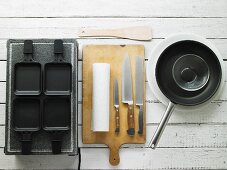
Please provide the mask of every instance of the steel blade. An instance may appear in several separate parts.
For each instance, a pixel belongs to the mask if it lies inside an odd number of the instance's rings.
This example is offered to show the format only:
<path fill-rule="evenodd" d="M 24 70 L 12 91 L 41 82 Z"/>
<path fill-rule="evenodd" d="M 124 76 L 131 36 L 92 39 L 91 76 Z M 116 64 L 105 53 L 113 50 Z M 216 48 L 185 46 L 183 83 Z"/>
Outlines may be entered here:
<path fill-rule="evenodd" d="M 143 62 L 141 57 L 137 57 L 136 60 L 136 105 L 143 105 Z"/>
<path fill-rule="evenodd" d="M 118 82 L 119 81 L 115 80 L 114 85 L 114 105 L 115 107 L 119 107 L 119 101 L 118 88 Z"/>
<path fill-rule="evenodd" d="M 133 103 L 132 94 L 132 84 L 131 71 L 131 67 L 130 60 L 128 54 L 126 54 L 123 65 L 122 70 L 122 101 L 123 103 L 127 103 L 131 104 Z"/>

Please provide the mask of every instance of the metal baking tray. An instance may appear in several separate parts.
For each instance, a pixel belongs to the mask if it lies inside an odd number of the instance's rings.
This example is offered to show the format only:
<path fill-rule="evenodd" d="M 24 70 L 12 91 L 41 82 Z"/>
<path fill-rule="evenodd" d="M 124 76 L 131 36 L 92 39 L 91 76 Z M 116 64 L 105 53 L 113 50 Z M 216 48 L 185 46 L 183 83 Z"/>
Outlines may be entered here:
<path fill-rule="evenodd" d="M 64 67 L 64 72 L 67 72 L 69 83 L 67 83 L 67 88 L 63 88 L 56 90 L 52 90 L 51 93 L 45 93 L 44 81 L 45 66 L 47 66 L 51 63 L 55 62 L 54 43 L 55 39 L 32 39 L 33 43 L 33 49 L 29 51 L 29 48 L 24 49 L 24 39 L 12 39 L 7 41 L 7 81 L 6 104 L 5 154 L 9 155 L 22 154 L 23 142 L 27 147 L 30 154 L 54 154 L 52 150 L 56 143 L 52 145 L 53 139 L 57 139 L 57 146 L 59 141 L 61 142 L 61 148 L 60 153 L 63 154 L 73 155 L 77 154 L 77 144 L 78 146 L 77 131 L 78 127 L 77 118 L 78 98 L 77 94 L 78 63 L 78 46 L 75 39 L 62 39 L 64 51 L 62 55 L 62 61 L 57 61 L 57 62 L 67 64 L 69 68 Z M 54 112 L 48 113 L 47 112 L 48 107 L 54 108 L 52 104 L 52 97 L 55 98 L 62 99 L 61 106 L 66 105 L 63 111 L 68 114 L 59 123 L 53 124 L 55 117 L 58 114 L 62 116 L 59 112 L 53 115 Z M 58 65 L 57 70 L 60 72 L 61 67 Z M 43 121 L 44 111 L 45 113 L 45 122 Z M 29 111 L 34 116 L 30 117 Z M 50 73 L 48 68 L 46 73 Z M 38 121 L 41 116 L 41 120 L 39 123 Z M 58 129 L 56 134 L 56 128 Z M 29 140 L 30 144 L 27 143 Z"/>

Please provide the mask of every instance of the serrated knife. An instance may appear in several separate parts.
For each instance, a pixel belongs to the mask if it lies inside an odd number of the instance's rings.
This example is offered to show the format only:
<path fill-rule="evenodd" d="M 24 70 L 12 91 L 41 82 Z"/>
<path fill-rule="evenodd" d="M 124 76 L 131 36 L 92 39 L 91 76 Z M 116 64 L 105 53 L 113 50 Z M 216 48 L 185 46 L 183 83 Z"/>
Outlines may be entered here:
<path fill-rule="evenodd" d="M 138 134 L 143 134 L 143 123 L 144 125 L 143 116 L 143 62 L 141 57 L 137 57 L 136 60 L 136 106 L 140 107 L 139 108 L 139 119 L 138 117 L 139 123 L 138 121 L 139 127 Z"/>
<path fill-rule="evenodd" d="M 123 103 L 128 104 L 128 110 L 127 117 L 128 125 L 128 129 L 127 131 L 128 135 L 133 136 L 135 133 L 134 113 L 133 109 L 132 86 L 132 81 L 131 68 L 130 59 L 128 55 L 127 53 L 124 59 L 122 70 L 122 101 Z"/>
<path fill-rule="evenodd" d="M 115 133 L 119 133 L 120 131 L 120 122 L 119 107 L 119 102 L 118 87 L 118 82 L 115 78 L 114 85 L 114 100 L 115 114 L 115 123 L 116 127 L 115 129 Z"/>

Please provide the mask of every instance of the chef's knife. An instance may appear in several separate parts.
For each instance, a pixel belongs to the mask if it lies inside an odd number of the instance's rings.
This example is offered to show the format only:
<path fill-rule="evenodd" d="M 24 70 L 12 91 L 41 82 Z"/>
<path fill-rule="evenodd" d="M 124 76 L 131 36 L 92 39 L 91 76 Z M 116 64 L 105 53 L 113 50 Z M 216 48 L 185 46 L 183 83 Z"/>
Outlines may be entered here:
<path fill-rule="evenodd" d="M 116 126 L 115 133 L 119 133 L 120 131 L 120 122 L 119 107 L 119 102 L 118 87 L 118 82 L 116 79 L 114 82 L 114 100 L 115 114 L 115 122 Z"/>
<path fill-rule="evenodd" d="M 137 57 L 136 60 L 136 106 L 140 107 L 139 108 L 139 120 L 138 118 L 139 122 L 138 122 L 139 124 L 139 129 L 138 133 L 141 134 L 143 134 L 143 64 L 142 59 L 141 57 Z"/>
<path fill-rule="evenodd" d="M 132 84 L 131 69 L 130 60 L 128 54 L 126 54 L 123 65 L 122 70 L 122 101 L 123 103 L 128 104 L 128 116 L 127 114 L 128 120 L 128 129 L 127 131 L 128 135 L 133 136 L 135 133 L 134 113 L 133 110 L 132 88 Z"/>

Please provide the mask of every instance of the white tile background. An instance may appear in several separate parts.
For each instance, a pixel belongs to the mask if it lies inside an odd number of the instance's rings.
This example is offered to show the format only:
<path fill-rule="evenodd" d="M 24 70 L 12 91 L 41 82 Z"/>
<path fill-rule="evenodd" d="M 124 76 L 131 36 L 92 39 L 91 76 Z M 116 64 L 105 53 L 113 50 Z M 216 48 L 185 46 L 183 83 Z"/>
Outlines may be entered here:
<path fill-rule="evenodd" d="M 19 169 L 23 168 L 48 169 L 76 169 L 78 161 L 78 157 L 60 156 L 4 156 L 5 123 L 6 63 L 6 41 L 10 38 L 78 38 L 77 33 L 79 28 L 83 27 L 98 28 L 115 28 L 129 26 L 148 25 L 152 27 L 154 39 L 150 42 L 141 42 L 129 40 L 115 39 L 78 39 L 79 45 L 79 52 L 81 60 L 79 64 L 81 72 L 82 60 L 82 45 L 87 44 L 144 44 L 145 48 L 146 58 L 148 58 L 155 45 L 171 34 L 173 33 L 186 32 L 195 33 L 208 39 L 216 45 L 225 60 L 227 66 L 227 0 L 129 0 L 114 0 L 110 1 L 104 0 L 51 0 L 47 1 L 43 0 L 9 0 L 7 1 L 0 1 L 0 169 Z M 103 145 L 86 145 L 81 143 L 81 108 L 79 112 L 79 146 L 82 147 L 82 169 L 191 169 L 227 169 L 227 79 L 225 76 L 225 86 L 222 94 L 219 99 L 210 103 L 207 107 L 202 110 L 189 113 L 175 111 L 162 137 L 158 148 L 154 150 L 147 148 L 148 144 L 161 117 L 165 110 L 165 106 L 157 101 L 147 85 L 147 143 L 144 145 L 124 145 L 120 152 L 121 163 L 115 167 L 111 166 L 108 161 L 109 157 L 108 149 Z M 79 95 L 81 100 L 81 73 L 80 71 L 79 81 L 80 91 Z"/>

